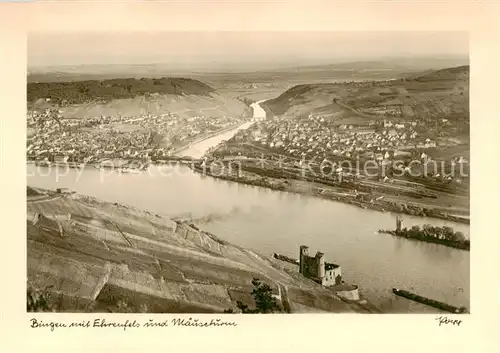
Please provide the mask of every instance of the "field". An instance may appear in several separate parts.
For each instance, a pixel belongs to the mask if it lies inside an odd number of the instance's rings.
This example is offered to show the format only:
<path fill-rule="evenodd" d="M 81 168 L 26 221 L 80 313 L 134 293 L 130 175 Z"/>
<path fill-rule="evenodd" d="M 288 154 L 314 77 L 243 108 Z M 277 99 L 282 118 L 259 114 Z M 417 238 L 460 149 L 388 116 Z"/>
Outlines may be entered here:
<path fill-rule="evenodd" d="M 225 87 L 221 88 L 217 90 L 220 94 L 229 97 L 235 98 L 241 100 L 245 98 L 251 100 L 255 102 L 274 98 L 278 96 L 288 87 L 284 85 L 279 87 L 273 88 L 266 88 L 268 87 L 261 88 L 258 86 L 254 88 L 248 86 L 243 84 L 235 84 Z"/>

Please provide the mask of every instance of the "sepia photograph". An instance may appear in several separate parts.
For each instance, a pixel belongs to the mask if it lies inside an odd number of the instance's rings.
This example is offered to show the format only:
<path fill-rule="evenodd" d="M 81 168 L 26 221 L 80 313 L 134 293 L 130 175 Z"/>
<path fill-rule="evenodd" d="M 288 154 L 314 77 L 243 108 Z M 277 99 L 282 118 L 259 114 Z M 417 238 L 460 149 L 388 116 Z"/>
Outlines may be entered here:
<path fill-rule="evenodd" d="M 494 279 L 498 261 L 498 164 L 495 160 L 499 133 L 500 46 L 498 20 L 500 5 L 493 2 L 414 1 L 394 2 L 309 0 L 235 1 L 148 0 L 102 1 L 29 0 L 0 4 L 0 116 L 0 175 L 4 252 L 0 259 L 5 290 L 0 291 L 0 346 L 10 351 L 85 352 L 279 352 L 383 351 L 498 352 L 498 311 L 500 282 Z"/>
<path fill-rule="evenodd" d="M 467 32 L 396 31 L 388 32 L 297 31 L 293 32 L 252 31 L 64 32 L 27 34 L 26 148 L 27 312 L 104 313 L 258 313 L 447 314 L 470 313 L 470 218 L 469 37 Z"/>

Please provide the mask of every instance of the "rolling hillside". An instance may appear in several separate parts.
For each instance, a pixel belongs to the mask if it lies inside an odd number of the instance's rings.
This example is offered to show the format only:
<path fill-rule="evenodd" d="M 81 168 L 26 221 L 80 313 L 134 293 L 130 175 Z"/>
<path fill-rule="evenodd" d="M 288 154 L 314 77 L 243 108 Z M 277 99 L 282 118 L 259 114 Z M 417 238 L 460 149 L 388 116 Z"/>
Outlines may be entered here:
<path fill-rule="evenodd" d="M 222 313 L 226 309 L 236 309 L 238 300 L 252 306 L 252 279 L 256 277 L 269 284 L 282 306 L 286 302 L 290 312 L 318 311 L 329 312 L 371 312 L 369 308 L 342 300 L 332 291 L 300 275 L 297 268 L 289 270 L 286 264 L 274 259 L 228 243 L 195 227 L 123 205 L 106 203 L 96 199 L 77 194 L 63 195 L 40 189 L 37 197 L 28 197 L 27 210 L 27 241 L 28 287 L 38 291 L 48 287 L 48 300 L 53 309 L 60 312 Z"/>
<path fill-rule="evenodd" d="M 350 117 L 362 120 L 374 118 L 412 119 L 416 118 L 432 121 L 438 117 L 465 123 L 469 121 L 469 66 L 456 67 L 429 72 L 399 80 L 341 83 L 307 84 L 293 87 L 278 97 L 263 103 L 264 108 L 274 115 L 287 115 L 294 116 L 315 113 L 326 115 L 338 120 L 345 119 Z"/>
<path fill-rule="evenodd" d="M 200 81 L 187 78 L 164 78 L 157 79 L 144 78 L 138 79 L 133 78 L 102 80 L 91 80 L 66 82 L 28 83 L 27 92 L 28 108 L 41 110 L 57 106 L 63 118 L 78 118 L 98 116 L 135 116 L 147 114 L 159 114 L 167 112 L 173 112 L 185 117 L 201 115 L 216 117 L 228 116 L 239 117 L 249 114 L 249 108 L 238 99 L 221 95 L 212 87 Z"/>

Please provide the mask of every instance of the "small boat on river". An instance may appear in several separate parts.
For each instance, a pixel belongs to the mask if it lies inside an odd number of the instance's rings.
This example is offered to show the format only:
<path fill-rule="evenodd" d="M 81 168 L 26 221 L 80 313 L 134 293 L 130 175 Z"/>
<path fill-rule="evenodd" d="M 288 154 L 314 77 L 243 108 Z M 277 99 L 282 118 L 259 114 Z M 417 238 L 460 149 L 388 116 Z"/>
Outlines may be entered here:
<path fill-rule="evenodd" d="M 466 307 L 457 307 L 441 302 L 418 295 L 405 290 L 402 290 L 397 288 L 393 288 L 392 290 L 394 294 L 426 305 L 434 307 L 441 310 L 446 311 L 457 314 L 466 313 L 467 311 Z"/>

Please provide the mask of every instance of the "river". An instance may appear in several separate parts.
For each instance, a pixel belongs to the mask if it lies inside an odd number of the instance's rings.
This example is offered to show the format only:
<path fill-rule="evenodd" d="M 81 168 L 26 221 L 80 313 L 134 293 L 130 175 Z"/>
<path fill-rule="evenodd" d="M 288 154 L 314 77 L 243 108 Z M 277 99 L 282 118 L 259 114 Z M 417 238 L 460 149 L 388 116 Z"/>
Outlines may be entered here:
<path fill-rule="evenodd" d="M 257 119 L 265 118 L 266 114 L 263 108 L 259 105 L 262 101 L 254 103 L 251 106 L 253 110 L 253 121 L 246 122 L 234 129 L 232 129 L 194 144 L 188 148 L 183 150 L 176 154 L 177 156 L 181 157 L 185 157 L 187 156 L 195 158 L 201 158 L 210 147 L 215 146 L 221 142 L 229 139 L 234 136 L 237 131 L 246 129 L 252 125 L 254 120 Z"/>
<path fill-rule="evenodd" d="M 327 260 L 341 265 L 344 281 L 359 285 L 362 295 L 386 312 L 436 312 L 436 310 L 393 295 L 391 289 L 397 287 L 455 305 L 469 307 L 469 284 L 470 262 L 469 252 L 443 246 L 378 234 L 377 229 L 394 229 L 396 215 L 363 209 L 353 206 L 312 197 L 277 191 L 220 180 L 194 173 L 185 166 L 152 166 L 149 171 L 141 174 L 123 174 L 87 167 L 81 171 L 72 169 L 38 167 L 32 164 L 27 164 L 28 185 L 45 188 L 67 187 L 79 193 L 94 196 L 107 201 L 123 203 L 173 217 L 187 217 L 195 219 L 200 228 L 211 232 L 228 241 L 268 255 L 276 251 L 297 258 L 300 244 L 308 245 L 314 254 L 317 250 L 324 252 Z M 199 157 L 209 148 L 231 137 L 239 128 L 208 139 L 184 151 L 184 155 Z M 435 225 L 449 225 L 469 236 L 469 226 L 440 220 L 403 216 L 403 226 L 430 224 Z M 254 113 L 257 117 L 261 112 L 257 103 Z"/>

